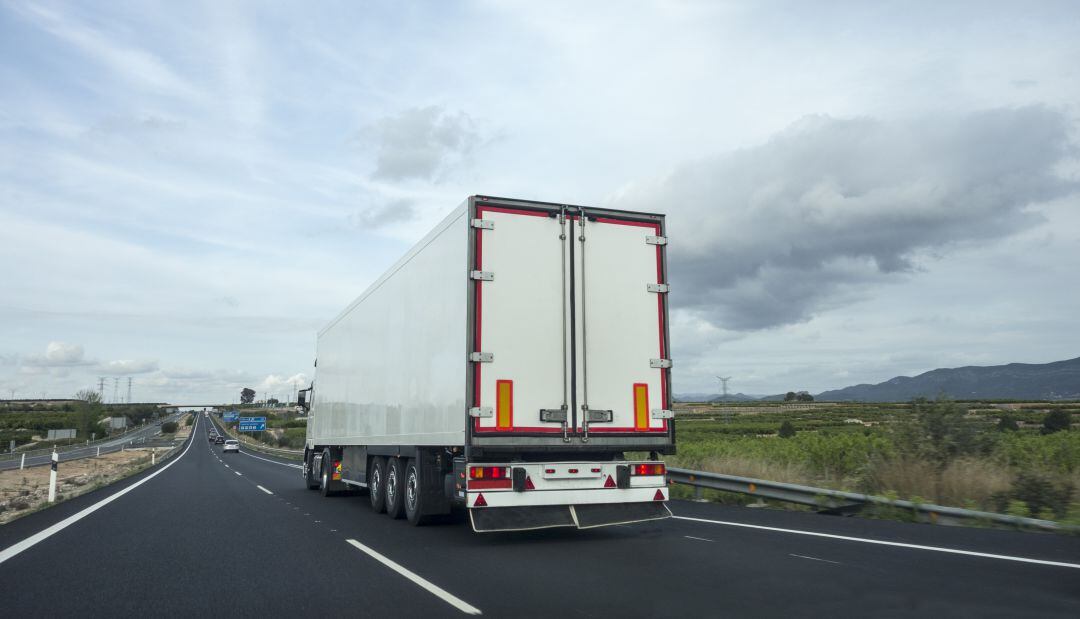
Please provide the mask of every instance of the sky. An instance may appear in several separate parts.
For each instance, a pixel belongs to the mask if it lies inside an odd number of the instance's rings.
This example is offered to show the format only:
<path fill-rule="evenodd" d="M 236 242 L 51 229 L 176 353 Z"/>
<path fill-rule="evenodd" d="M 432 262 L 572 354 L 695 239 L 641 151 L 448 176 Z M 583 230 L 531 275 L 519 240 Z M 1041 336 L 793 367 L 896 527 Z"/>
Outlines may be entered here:
<path fill-rule="evenodd" d="M 105 400 L 126 398 L 129 377 L 134 401 L 231 402 L 244 386 L 281 399 L 313 378 L 315 333 L 461 201 L 476 193 L 667 213 L 674 392 L 715 393 L 718 375 L 731 376 L 730 391 L 754 394 L 827 390 L 945 367 L 1047 362 L 1080 356 L 1080 7 L 1074 2 L 379 2 L 265 3 L 212 0 L 204 2 L 0 2 L 0 397 L 68 397 L 106 377 Z"/>

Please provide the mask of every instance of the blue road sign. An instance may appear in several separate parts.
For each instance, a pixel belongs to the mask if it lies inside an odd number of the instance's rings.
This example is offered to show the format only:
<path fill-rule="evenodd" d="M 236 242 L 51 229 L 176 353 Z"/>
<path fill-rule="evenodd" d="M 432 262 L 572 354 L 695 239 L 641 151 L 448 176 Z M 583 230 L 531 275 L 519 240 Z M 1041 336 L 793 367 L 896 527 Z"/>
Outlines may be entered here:
<path fill-rule="evenodd" d="M 245 432 L 264 431 L 266 428 L 266 417 L 240 417 L 239 422 L 238 431 Z"/>
<path fill-rule="evenodd" d="M 228 422 L 236 421 L 238 418 L 238 413 L 235 411 L 224 413 L 222 417 L 223 421 Z"/>

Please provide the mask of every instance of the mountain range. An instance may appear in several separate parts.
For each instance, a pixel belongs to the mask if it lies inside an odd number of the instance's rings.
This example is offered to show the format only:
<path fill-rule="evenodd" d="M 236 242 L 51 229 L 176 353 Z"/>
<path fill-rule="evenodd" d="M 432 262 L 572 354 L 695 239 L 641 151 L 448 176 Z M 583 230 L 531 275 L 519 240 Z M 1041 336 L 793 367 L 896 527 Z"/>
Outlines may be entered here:
<path fill-rule="evenodd" d="M 988 399 L 1047 400 L 1080 399 L 1080 357 L 1073 359 L 1042 364 L 1028 364 L 1016 363 L 994 366 L 971 366 L 935 369 L 912 377 L 899 376 L 877 384 L 862 384 L 822 392 L 813 397 L 818 401 L 900 402 L 919 397 L 935 398 L 942 394 L 955 399 Z M 718 394 L 678 394 L 674 397 L 678 401 L 717 401 L 722 399 Z M 764 396 L 748 396 L 741 393 L 727 396 L 726 401 L 782 400 L 784 395 Z"/>

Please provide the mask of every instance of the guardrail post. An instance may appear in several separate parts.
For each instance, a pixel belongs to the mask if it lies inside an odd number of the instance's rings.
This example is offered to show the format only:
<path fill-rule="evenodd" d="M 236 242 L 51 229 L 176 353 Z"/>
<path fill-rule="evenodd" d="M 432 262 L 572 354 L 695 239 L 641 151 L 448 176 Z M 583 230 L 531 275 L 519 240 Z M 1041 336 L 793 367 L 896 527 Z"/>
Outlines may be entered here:
<path fill-rule="evenodd" d="M 50 482 L 48 496 L 48 503 L 54 503 L 56 498 L 57 474 L 59 455 L 55 450 L 52 453 L 51 459 Z"/>
<path fill-rule="evenodd" d="M 98 446 L 96 452 L 96 457 L 100 457 L 101 453 L 101 448 L 102 447 Z"/>
<path fill-rule="evenodd" d="M 703 488 L 700 486 L 694 486 L 694 501 L 699 502 L 704 502 L 703 492 Z"/>

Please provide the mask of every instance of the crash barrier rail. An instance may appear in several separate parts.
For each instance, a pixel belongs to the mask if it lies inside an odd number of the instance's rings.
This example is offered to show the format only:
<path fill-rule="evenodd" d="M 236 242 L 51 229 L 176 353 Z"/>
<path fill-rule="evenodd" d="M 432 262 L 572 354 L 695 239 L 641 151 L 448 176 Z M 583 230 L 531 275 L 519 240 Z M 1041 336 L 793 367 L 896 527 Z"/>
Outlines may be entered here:
<path fill-rule="evenodd" d="M 112 445 L 104 446 L 82 446 L 64 451 L 57 451 L 57 461 L 62 463 L 81 459 L 97 457 L 130 449 L 173 447 L 185 444 L 186 440 L 176 443 L 172 440 L 164 440 L 154 437 L 144 437 Z M 0 467 L 0 471 L 49 465 L 51 461 L 52 450 L 44 452 L 32 455 L 28 453 L 24 459 L 20 453 L 16 459 L 3 461 L 15 463 L 10 466 Z"/>
<path fill-rule="evenodd" d="M 708 472 L 668 467 L 669 482 L 695 487 L 695 499 L 702 499 L 703 489 L 709 489 L 742 494 L 816 507 L 821 513 L 848 514 L 856 512 L 867 506 L 881 506 L 911 512 L 917 520 L 939 524 L 957 524 L 963 521 L 975 521 L 1048 531 L 1080 533 L 1080 527 L 1061 524 L 1053 521 L 894 499 L 878 496 Z"/>
<path fill-rule="evenodd" d="M 147 424 L 136 426 L 131 426 L 122 433 L 109 436 L 104 436 L 91 441 L 85 441 L 62 446 L 55 449 L 60 454 L 95 447 L 104 443 L 123 439 L 129 435 L 147 429 Z M 13 451 L 6 451 L 0 454 L 0 462 L 20 459 L 24 456 L 28 458 L 43 456 L 49 456 L 55 450 L 52 446 L 38 449 L 24 450 L 17 448 Z M 112 445 L 108 448 L 112 451 Z"/>

